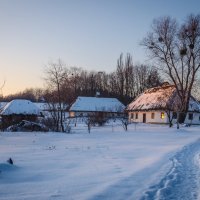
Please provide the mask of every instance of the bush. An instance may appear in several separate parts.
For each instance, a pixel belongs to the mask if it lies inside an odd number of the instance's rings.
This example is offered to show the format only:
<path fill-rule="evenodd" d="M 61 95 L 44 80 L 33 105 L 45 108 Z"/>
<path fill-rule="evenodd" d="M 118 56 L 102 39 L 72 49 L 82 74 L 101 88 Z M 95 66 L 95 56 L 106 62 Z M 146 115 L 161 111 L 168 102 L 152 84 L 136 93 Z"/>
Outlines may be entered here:
<path fill-rule="evenodd" d="M 34 122 L 23 120 L 19 123 L 11 126 L 9 126 L 6 130 L 6 131 L 17 132 L 17 131 L 24 132 L 40 131 L 43 131 L 41 132 L 46 131 L 44 132 L 48 131 L 48 129 L 45 125 Z"/>

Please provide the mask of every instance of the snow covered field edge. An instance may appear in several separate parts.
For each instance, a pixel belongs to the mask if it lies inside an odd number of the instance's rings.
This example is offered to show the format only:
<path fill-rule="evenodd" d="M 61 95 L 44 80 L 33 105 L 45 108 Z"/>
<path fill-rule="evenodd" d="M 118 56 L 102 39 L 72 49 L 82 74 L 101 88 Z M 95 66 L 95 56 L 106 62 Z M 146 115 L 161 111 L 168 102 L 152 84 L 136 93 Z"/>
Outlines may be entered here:
<path fill-rule="evenodd" d="M 21 199 L 33 200 L 46 199 L 96 199 L 139 199 L 145 196 L 148 192 L 150 187 L 160 183 L 172 166 L 171 158 L 185 146 L 196 141 L 200 138 L 199 127 L 183 127 L 179 130 L 165 126 L 153 125 L 137 125 L 136 130 L 134 125 L 130 125 L 127 133 L 120 126 L 110 127 L 111 126 L 94 128 L 91 130 L 91 134 L 87 133 L 86 127 L 77 127 L 72 130 L 74 134 L 52 133 L 7 133 L 5 132 L 0 134 L 0 150 L 1 154 L 0 159 L 0 179 L 1 183 L 0 190 L 0 199 L 4 200 Z M 14 161 L 14 167 L 8 167 L 6 160 L 11 156 Z"/>

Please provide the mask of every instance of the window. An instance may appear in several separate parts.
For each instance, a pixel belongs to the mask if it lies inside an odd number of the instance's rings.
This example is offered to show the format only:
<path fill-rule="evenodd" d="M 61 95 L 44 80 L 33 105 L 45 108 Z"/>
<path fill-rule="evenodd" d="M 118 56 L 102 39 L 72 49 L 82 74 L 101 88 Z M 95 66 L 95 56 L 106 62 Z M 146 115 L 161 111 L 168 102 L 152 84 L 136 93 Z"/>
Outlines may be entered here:
<path fill-rule="evenodd" d="M 199 122 L 200 120 L 200 115 L 199 117 Z"/>
<path fill-rule="evenodd" d="M 161 112 L 161 119 L 164 119 L 165 117 L 165 116 L 164 112 Z"/>
<path fill-rule="evenodd" d="M 189 113 L 188 115 L 188 119 L 191 120 L 193 120 L 193 113 Z"/>
<path fill-rule="evenodd" d="M 70 112 L 70 117 L 75 117 L 75 112 Z"/>
<path fill-rule="evenodd" d="M 177 113 L 175 112 L 173 112 L 172 118 L 175 119 L 177 119 Z"/>
<path fill-rule="evenodd" d="M 131 113 L 131 119 L 134 119 L 134 113 Z"/>
<path fill-rule="evenodd" d="M 155 113 L 151 113 L 151 119 L 154 119 L 155 117 Z"/>
<path fill-rule="evenodd" d="M 138 119 L 138 113 L 136 113 L 135 118 L 136 119 Z"/>

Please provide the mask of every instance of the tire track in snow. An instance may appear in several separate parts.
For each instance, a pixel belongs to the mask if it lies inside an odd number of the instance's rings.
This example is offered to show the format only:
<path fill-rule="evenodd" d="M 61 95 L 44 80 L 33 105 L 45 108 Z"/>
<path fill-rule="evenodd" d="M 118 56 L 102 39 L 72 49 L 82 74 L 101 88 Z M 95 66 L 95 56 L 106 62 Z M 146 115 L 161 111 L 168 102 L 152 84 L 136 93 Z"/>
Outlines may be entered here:
<path fill-rule="evenodd" d="M 168 173 L 166 175 L 159 183 L 155 185 L 150 187 L 148 191 L 145 194 L 140 200 L 193 200 L 200 199 L 200 140 L 198 140 L 198 141 L 188 146 L 184 147 L 182 151 L 178 152 L 172 159 L 172 167 Z"/>

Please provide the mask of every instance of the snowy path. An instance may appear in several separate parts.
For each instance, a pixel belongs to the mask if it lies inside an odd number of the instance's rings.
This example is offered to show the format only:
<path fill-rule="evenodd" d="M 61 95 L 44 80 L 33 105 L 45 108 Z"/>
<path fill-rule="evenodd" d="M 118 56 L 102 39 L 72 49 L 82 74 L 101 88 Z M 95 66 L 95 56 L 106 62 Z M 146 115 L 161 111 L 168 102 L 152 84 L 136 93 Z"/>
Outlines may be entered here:
<path fill-rule="evenodd" d="M 168 200 L 166 199 L 175 200 L 191 200 L 200 199 L 200 140 L 198 140 L 198 141 L 188 146 L 183 148 L 183 150 L 176 154 L 172 159 L 173 165 L 172 167 L 165 177 L 161 180 L 159 184 L 156 185 L 151 187 L 141 199 L 142 200 Z"/>

